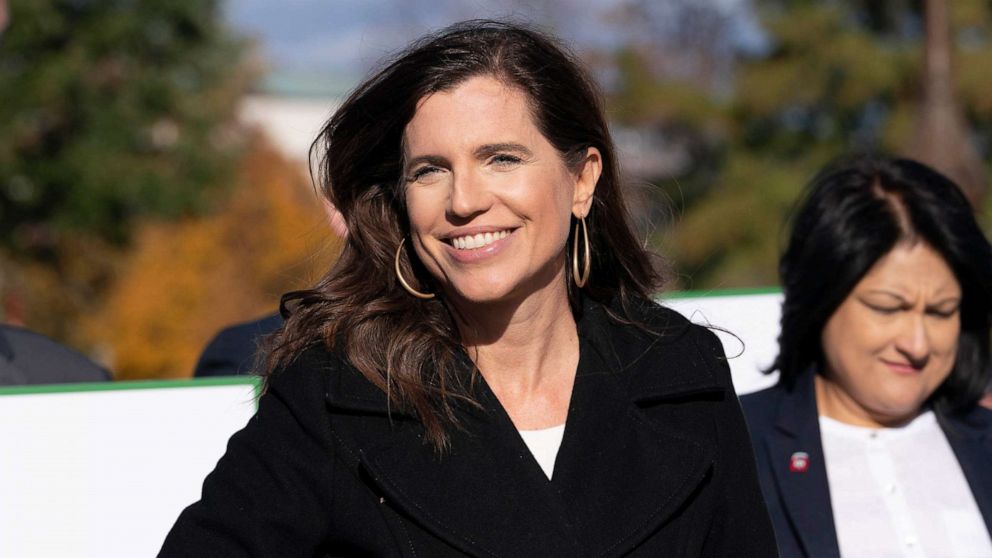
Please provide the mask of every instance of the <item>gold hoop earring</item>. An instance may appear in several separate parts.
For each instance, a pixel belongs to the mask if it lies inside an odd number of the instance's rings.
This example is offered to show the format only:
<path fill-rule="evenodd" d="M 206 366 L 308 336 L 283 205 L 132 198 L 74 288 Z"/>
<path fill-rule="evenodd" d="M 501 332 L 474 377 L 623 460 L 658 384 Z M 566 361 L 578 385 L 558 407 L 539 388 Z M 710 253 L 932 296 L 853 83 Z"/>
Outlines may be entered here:
<path fill-rule="evenodd" d="M 581 289 L 587 284 L 591 271 L 590 248 L 586 225 L 584 217 L 579 217 L 582 227 L 582 233 L 584 244 L 584 261 L 582 274 L 579 273 L 578 256 L 579 228 L 579 222 L 576 222 L 573 241 L 572 262 L 573 279 L 577 287 Z"/>
<path fill-rule="evenodd" d="M 406 237 L 404 237 L 401 241 L 398 247 L 395 258 L 395 273 L 402 287 L 410 294 L 417 298 L 427 300 L 435 298 L 435 294 L 422 292 L 415 289 L 406 281 L 402 275 L 400 265 L 400 258 L 403 245 L 405 243 Z"/>

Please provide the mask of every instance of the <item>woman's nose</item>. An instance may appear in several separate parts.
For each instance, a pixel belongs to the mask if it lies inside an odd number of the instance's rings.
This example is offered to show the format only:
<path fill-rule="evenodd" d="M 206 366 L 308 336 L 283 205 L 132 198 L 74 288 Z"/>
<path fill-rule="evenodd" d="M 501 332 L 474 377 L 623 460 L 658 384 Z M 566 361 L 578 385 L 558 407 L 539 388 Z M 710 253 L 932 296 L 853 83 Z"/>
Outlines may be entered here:
<path fill-rule="evenodd" d="M 463 218 L 468 218 L 485 211 L 492 205 L 492 195 L 487 187 L 484 179 L 469 172 L 455 172 L 452 181 L 449 197 L 448 210 L 451 215 Z"/>
<path fill-rule="evenodd" d="M 930 334 L 924 315 L 910 314 L 906 318 L 896 342 L 897 349 L 912 361 L 914 365 L 922 366 L 929 357 L 931 350 Z"/>

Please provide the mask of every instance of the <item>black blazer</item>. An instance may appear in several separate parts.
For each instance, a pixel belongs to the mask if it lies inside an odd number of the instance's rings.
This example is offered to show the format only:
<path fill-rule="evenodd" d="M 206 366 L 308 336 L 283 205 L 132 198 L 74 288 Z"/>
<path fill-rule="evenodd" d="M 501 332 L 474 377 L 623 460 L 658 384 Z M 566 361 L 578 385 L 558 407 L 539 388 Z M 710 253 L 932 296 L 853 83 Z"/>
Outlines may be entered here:
<path fill-rule="evenodd" d="M 797 379 L 795 387 L 790 391 L 779 385 L 741 398 L 756 453 L 760 481 L 774 526 L 781 557 L 840 558 L 822 445 L 813 382 L 814 376 L 811 372 Z M 976 406 L 967 415 L 943 417 L 939 422 L 959 462 L 987 526 L 992 534 L 992 411 Z M 805 472 L 790 472 L 791 457 L 798 452 L 808 453 L 808 466 Z"/>
<path fill-rule="evenodd" d="M 230 440 L 227 452 L 204 483 L 202 500 L 184 510 L 165 543 L 160 556 L 463 556 L 775 556 L 774 538 L 755 473 L 754 458 L 722 348 L 714 335 L 671 311 L 645 301 L 634 317 L 665 334 L 659 337 L 610 320 L 602 306 L 587 303 L 579 323 L 580 358 L 564 435 L 551 482 L 544 474 L 486 383 L 478 381 L 481 410 L 466 406 L 457 410 L 464 429 L 451 431 L 450 450 L 440 458 L 423 440 L 420 424 L 394 410 L 390 419 L 384 394 L 337 357 L 317 348 L 303 353 L 293 365 L 275 375 L 254 419 Z"/>

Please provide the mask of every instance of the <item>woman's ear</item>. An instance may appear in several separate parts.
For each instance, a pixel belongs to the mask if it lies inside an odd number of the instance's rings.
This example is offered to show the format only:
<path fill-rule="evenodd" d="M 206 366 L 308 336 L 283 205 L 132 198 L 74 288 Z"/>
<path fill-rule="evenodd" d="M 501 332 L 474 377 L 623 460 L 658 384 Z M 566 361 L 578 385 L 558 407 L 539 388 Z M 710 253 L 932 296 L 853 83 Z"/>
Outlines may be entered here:
<path fill-rule="evenodd" d="M 581 218 L 586 216 L 590 210 L 595 190 L 602 172 L 602 157 L 600 151 L 595 147 L 589 147 L 583 160 L 580 164 L 576 178 L 575 188 L 573 196 L 573 206 L 572 211 L 575 216 Z"/>
<path fill-rule="evenodd" d="M 348 235 L 348 228 L 343 216 L 331 202 L 325 198 L 322 197 L 323 206 L 328 223 L 333 232 L 341 239 L 346 239 Z"/>

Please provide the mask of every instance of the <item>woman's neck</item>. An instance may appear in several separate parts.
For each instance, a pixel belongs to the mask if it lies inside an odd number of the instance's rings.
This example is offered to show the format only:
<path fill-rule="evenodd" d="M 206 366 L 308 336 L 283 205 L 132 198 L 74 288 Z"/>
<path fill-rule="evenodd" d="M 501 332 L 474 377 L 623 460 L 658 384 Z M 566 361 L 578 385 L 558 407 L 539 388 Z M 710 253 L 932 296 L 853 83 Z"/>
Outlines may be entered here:
<path fill-rule="evenodd" d="M 814 385 L 818 414 L 849 425 L 880 429 L 884 428 L 901 426 L 910 422 L 920 414 L 921 409 L 917 409 L 913 412 L 898 416 L 881 414 L 863 406 L 848 393 L 841 386 L 820 374 L 815 374 L 814 379 Z"/>
<path fill-rule="evenodd" d="M 579 350 L 576 324 L 570 308 L 565 287 L 562 281 L 556 282 L 559 288 L 542 289 L 519 302 L 511 304 L 490 304 L 483 307 L 463 308 L 455 314 L 468 353 L 478 367 L 482 375 L 519 429 L 543 428 L 564 423 L 577 365 Z"/>

